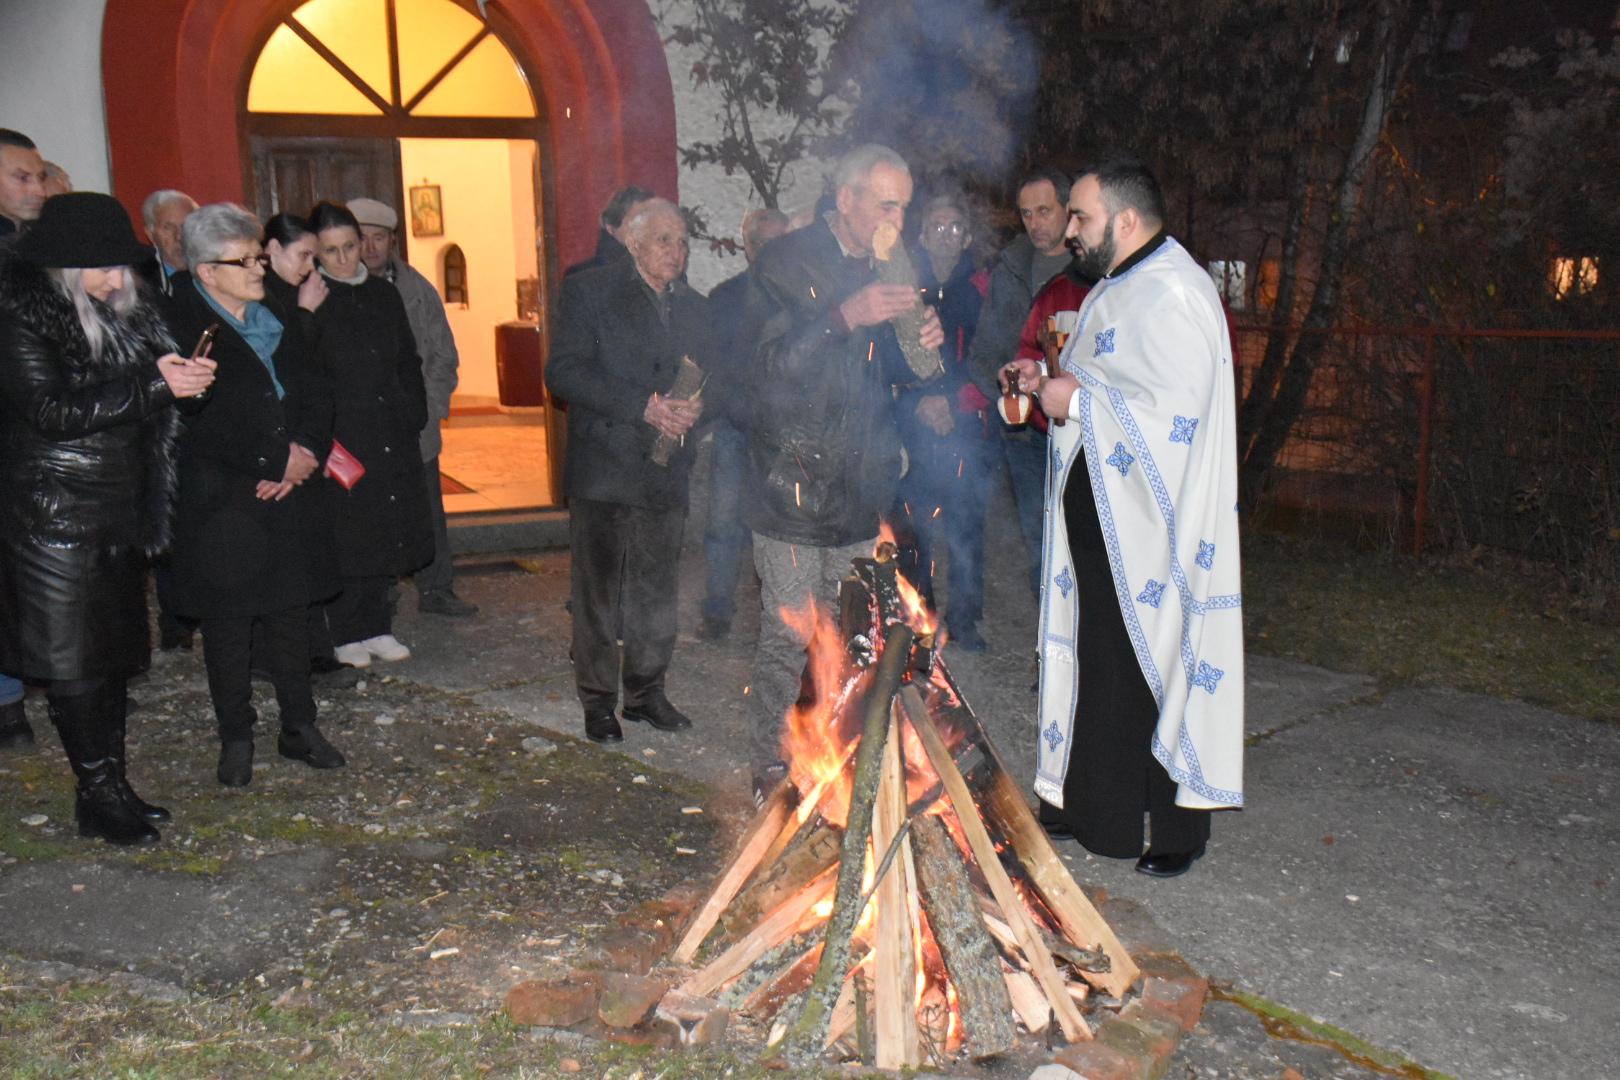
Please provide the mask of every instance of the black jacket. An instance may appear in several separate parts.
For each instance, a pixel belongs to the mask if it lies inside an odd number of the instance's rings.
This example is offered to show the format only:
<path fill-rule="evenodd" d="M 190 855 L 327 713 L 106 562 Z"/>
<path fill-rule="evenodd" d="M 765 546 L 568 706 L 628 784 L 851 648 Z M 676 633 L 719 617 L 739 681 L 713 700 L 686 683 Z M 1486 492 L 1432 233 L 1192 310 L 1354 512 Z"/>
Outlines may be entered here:
<path fill-rule="evenodd" d="M 68 679 L 132 675 L 147 666 L 148 642 L 144 597 L 145 557 L 164 549 L 170 537 L 170 498 L 174 483 L 174 398 L 154 362 L 173 347 L 155 313 L 143 304 L 113 319 L 113 334 L 94 354 L 71 303 L 38 267 L 18 258 L 0 257 L 0 670 L 21 677 Z"/>
<path fill-rule="evenodd" d="M 685 508 L 696 439 L 689 436 L 664 467 L 648 459 L 659 433 L 642 418 L 651 393 L 667 393 L 674 381 L 681 356 L 688 355 L 707 372 L 714 364 L 708 301 L 680 280 L 671 287 L 667 328 L 661 321 L 650 290 L 629 258 L 571 277 L 564 282 L 557 329 L 546 365 L 546 384 L 553 394 L 567 403 L 569 437 L 563 485 L 567 496 L 658 510 Z M 720 407 L 717 385 L 703 387 L 705 410 Z"/>
<path fill-rule="evenodd" d="M 218 364 L 214 385 L 201 403 L 183 402 L 175 535 L 165 599 L 176 613 L 195 618 L 255 616 L 301 606 L 334 594 L 339 587 L 330 513 L 331 486 L 317 473 L 281 501 L 261 500 L 255 494 L 259 480 L 278 481 L 284 476 L 291 442 L 299 442 L 323 462 L 329 449 L 332 408 L 330 380 L 316 366 L 298 321 L 268 295 L 264 304 L 283 325 L 283 336 L 272 359 L 287 396 L 278 400 L 268 371 L 245 341 L 218 315 L 194 286 L 176 295 L 168 318 L 176 341 L 195 341 L 210 323 L 222 323 L 211 354 Z"/>
<path fill-rule="evenodd" d="M 841 302 L 876 278 L 868 258 L 846 258 L 825 219 L 769 243 L 753 266 L 743 340 L 756 343 L 749 378 L 749 453 L 752 490 L 745 511 L 751 529 L 782 541 L 827 547 L 852 543 L 877 535 L 879 516 L 892 505 L 900 473 L 900 443 L 893 416 L 893 387 L 914 382 L 890 325 L 846 330 L 837 309 Z"/>
<path fill-rule="evenodd" d="M 434 542 L 426 485 L 416 439 L 428 418 L 421 364 L 399 292 L 382 278 L 369 278 L 357 286 L 328 279 L 329 295 L 314 315 L 317 359 L 331 374 L 335 401 L 331 436 L 362 463 L 367 473 L 347 492 L 332 480 L 323 480 L 335 507 L 335 527 L 341 572 L 345 578 L 407 574 L 433 560 Z"/>

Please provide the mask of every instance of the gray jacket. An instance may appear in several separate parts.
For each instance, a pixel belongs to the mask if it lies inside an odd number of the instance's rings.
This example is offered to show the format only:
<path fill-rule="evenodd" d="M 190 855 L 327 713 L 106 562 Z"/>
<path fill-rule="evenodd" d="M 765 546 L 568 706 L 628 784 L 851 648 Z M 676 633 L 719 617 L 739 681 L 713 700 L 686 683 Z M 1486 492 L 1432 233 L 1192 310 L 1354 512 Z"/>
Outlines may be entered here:
<path fill-rule="evenodd" d="M 449 416 L 451 395 L 458 383 L 459 358 L 455 341 L 438 291 L 426 277 L 396 255 L 391 258 L 395 286 L 403 299 L 408 321 L 421 358 L 428 419 L 419 436 L 419 447 L 422 460 L 426 462 L 438 457 L 442 448 L 441 421 Z"/>
<path fill-rule="evenodd" d="M 995 375 L 1014 356 L 1035 295 L 1051 280 L 1032 281 L 1035 250 L 1026 233 L 1021 233 L 1004 248 L 991 274 L 988 296 L 980 312 L 977 329 L 967 355 L 968 375 L 991 402 L 1000 394 Z"/>

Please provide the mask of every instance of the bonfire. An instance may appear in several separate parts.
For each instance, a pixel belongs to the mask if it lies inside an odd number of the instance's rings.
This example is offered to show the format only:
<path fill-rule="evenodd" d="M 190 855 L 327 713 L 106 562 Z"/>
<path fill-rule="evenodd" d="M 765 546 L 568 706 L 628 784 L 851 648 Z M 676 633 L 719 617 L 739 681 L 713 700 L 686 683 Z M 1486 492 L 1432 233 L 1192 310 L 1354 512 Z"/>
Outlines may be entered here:
<path fill-rule="evenodd" d="M 1017 785 L 949 672 L 936 618 L 896 569 L 894 544 L 886 537 L 872 557 L 855 560 L 840 592 L 838 610 L 785 612 L 811 642 L 803 692 L 789 714 L 785 747 L 790 777 L 773 792 L 743 835 L 739 850 L 685 930 L 670 959 L 691 971 L 666 1004 L 716 1001 L 768 1025 L 771 1051 L 798 1065 L 814 1063 L 831 1051 L 887 1068 L 942 1066 L 962 1056 L 981 1059 L 1011 1052 L 1023 1032 L 1075 1042 L 1092 1038 L 1083 1010 L 1092 994 L 1117 1004 L 1139 975 L 1135 963 L 1056 856 Z"/>

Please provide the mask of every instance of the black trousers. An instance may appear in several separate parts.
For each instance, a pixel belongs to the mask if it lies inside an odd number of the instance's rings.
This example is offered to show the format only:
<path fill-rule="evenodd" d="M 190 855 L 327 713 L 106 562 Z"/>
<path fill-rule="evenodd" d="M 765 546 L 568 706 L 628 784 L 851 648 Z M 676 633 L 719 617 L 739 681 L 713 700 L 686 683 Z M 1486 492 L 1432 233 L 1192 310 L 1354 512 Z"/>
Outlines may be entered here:
<path fill-rule="evenodd" d="M 1043 805 L 1043 817 L 1058 815 L 1088 851 L 1106 857 L 1137 858 L 1143 851 L 1143 813 L 1148 814 L 1152 850 L 1165 853 L 1190 852 L 1204 843 L 1210 835 L 1210 813 L 1175 806 L 1176 784 L 1150 751 L 1159 709 L 1142 672 L 1123 620 L 1083 457 L 1075 463 L 1063 500 L 1080 610 L 1078 661 L 1079 691 L 1062 812 Z"/>
<path fill-rule="evenodd" d="M 257 717 L 251 703 L 251 667 L 255 624 L 260 628 L 260 650 L 256 659 L 270 673 L 280 711 L 281 728 L 288 730 L 307 728 L 316 722 L 316 708 L 311 688 L 306 607 L 301 605 L 265 615 L 203 619 L 204 660 L 221 742 L 251 741 Z"/>
<path fill-rule="evenodd" d="M 338 644 L 348 644 L 391 633 L 393 606 L 389 593 L 395 577 L 385 576 L 344 577 L 341 592 L 327 603 L 325 609 L 331 640 Z"/>
<path fill-rule="evenodd" d="M 625 705 L 636 706 L 662 697 L 677 632 L 677 568 L 684 518 L 683 508 L 660 511 L 576 498 L 570 501 L 572 643 L 577 692 L 586 709 L 615 707 L 622 672 Z M 617 643 L 622 625 L 623 648 Z"/>

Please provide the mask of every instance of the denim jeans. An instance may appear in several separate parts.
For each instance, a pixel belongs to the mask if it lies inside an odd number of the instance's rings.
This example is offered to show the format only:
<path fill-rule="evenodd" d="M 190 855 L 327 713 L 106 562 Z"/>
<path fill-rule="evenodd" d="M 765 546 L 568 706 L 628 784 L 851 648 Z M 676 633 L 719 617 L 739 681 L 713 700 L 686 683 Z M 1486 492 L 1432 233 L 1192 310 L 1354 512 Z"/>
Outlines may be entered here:
<path fill-rule="evenodd" d="M 1039 597 L 1045 502 L 1046 458 L 1048 447 L 1048 435 L 1031 429 L 1013 431 L 1003 429 L 1002 450 L 1006 461 L 1021 531 L 1026 542 L 1029 562 L 1029 581 L 1033 593 Z"/>
<path fill-rule="evenodd" d="M 747 441 L 745 434 L 729 422 L 721 419 L 713 428 L 712 469 L 708 520 L 704 540 L 708 579 L 701 613 L 706 618 L 729 623 L 735 611 L 734 596 L 741 572 L 743 554 L 751 542 L 751 533 L 743 523 L 741 497 L 745 479 Z"/>
<path fill-rule="evenodd" d="M 0 675 L 0 706 L 9 705 L 23 700 L 25 693 L 25 687 L 21 681 L 8 675 Z"/>
<path fill-rule="evenodd" d="M 949 608 L 942 613 L 948 627 L 960 633 L 974 630 L 982 615 L 984 587 L 984 536 L 987 484 L 989 480 L 988 453 L 996 447 L 970 434 L 967 438 L 943 440 L 928 447 L 934 457 L 924 460 L 920 454 L 912 459 L 911 466 L 901 484 L 901 508 L 896 530 L 901 540 L 901 568 L 929 604 L 938 608 L 933 586 L 934 570 L 942 550 L 947 553 Z"/>

